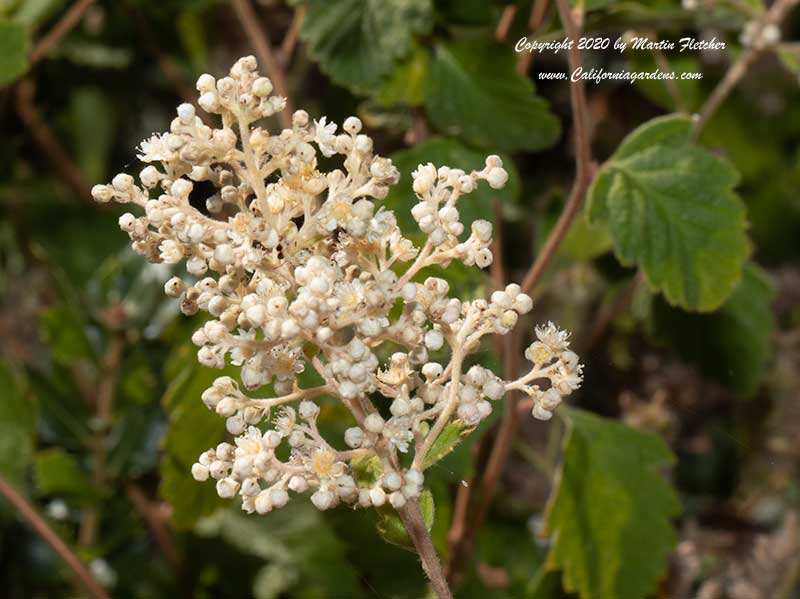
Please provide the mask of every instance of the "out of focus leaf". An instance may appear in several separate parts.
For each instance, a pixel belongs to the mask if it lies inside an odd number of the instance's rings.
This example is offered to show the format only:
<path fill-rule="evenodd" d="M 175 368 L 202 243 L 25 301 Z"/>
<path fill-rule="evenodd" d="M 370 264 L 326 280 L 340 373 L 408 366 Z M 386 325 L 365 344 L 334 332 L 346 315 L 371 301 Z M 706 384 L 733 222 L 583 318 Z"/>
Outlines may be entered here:
<path fill-rule="evenodd" d="M 387 504 L 377 510 L 377 521 L 376 526 L 379 533 L 384 540 L 394 545 L 407 549 L 413 549 L 414 545 L 400 517 L 395 509 Z M 435 513 L 435 509 L 433 497 L 429 489 L 424 489 L 419 498 L 419 506 L 427 529 L 430 531 L 433 526 Z"/>
<path fill-rule="evenodd" d="M 398 65 L 375 99 L 381 105 L 388 106 L 399 104 L 410 106 L 419 106 L 424 103 L 430 59 L 429 51 L 420 46 L 415 46 L 408 58 Z"/>
<path fill-rule="evenodd" d="M 53 14 L 65 3 L 65 0 L 23 0 L 13 14 L 14 21 L 28 27 L 34 27 Z"/>
<path fill-rule="evenodd" d="M 751 396 L 758 388 L 764 376 L 771 349 L 770 338 L 775 326 L 774 319 L 770 306 L 774 293 L 766 274 L 756 265 L 749 263 L 745 267 L 742 279 L 726 302 L 718 311 L 707 315 L 688 314 L 662 305 L 655 310 L 656 333 L 672 342 L 684 358 L 699 365 L 702 370 L 728 386 L 741 397 Z"/>
<path fill-rule="evenodd" d="M 355 572 L 345 557 L 344 547 L 325 521 L 321 513 L 303 498 L 297 498 L 284 507 L 264 517 L 249 515 L 229 509 L 220 510 L 199 522 L 196 531 L 203 536 L 219 536 L 244 552 L 270 562 L 258 574 L 254 582 L 255 599 L 269 599 L 286 596 L 311 599 L 315 597 L 361 597 Z"/>
<path fill-rule="evenodd" d="M 452 452 L 463 437 L 469 434 L 472 430 L 460 420 L 456 420 L 446 425 L 440 434 L 434 441 L 425 457 L 423 461 L 423 471 L 438 462 Z"/>
<path fill-rule="evenodd" d="M 189 57 L 194 68 L 201 70 L 207 61 L 207 36 L 204 27 L 203 20 L 198 12 L 194 11 L 182 11 L 178 17 L 176 23 L 177 29 L 181 42 Z"/>
<path fill-rule="evenodd" d="M 562 570 L 565 591 L 578 593 L 584 599 L 639 599 L 653 592 L 667 568 L 667 559 L 677 538 L 669 520 L 678 513 L 680 507 L 674 491 L 657 470 L 674 461 L 671 452 L 659 437 L 580 410 L 563 407 L 559 410 L 568 425 L 561 468 L 546 514 L 546 533 L 553 538 L 547 561 L 548 570 Z"/>
<path fill-rule="evenodd" d="M 534 86 L 530 79 L 517 73 L 515 53 L 503 47 L 472 42 L 437 44 L 427 87 L 426 107 L 431 120 L 437 128 L 448 134 L 461 136 L 470 143 L 488 149 L 510 151 L 521 149 L 536 150 L 552 145 L 560 135 L 560 122 L 550 111 L 546 101 L 536 95 Z"/>
<path fill-rule="evenodd" d="M 467 172 L 484 169 L 486 154 L 467 147 L 455 140 L 438 137 L 433 137 L 413 147 L 393 154 L 391 158 L 401 174 L 400 182 L 391 188 L 385 202 L 387 208 L 394 210 L 401 228 L 407 235 L 419 229 L 410 212 L 417 200 L 412 188 L 412 172 L 421 164 L 432 162 L 436 167 L 445 166 L 462 169 Z M 470 223 L 476 219 L 485 219 L 494 222 L 494 212 L 492 206 L 493 197 L 502 203 L 516 203 L 520 192 L 519 176 L 513 163 L 510 158 L 502 155 L 504 166 L 509 174 L 509 180 L 503 189 L 493 190 L 484 182 L 480 182 L 476 190 L 458 200 L 457 205 L 467 232 Z"/>
<path fill-rule="evenodd" d="M 128 48 L 116 48 L 104 44 L 77 40 L 67 40 L 58 47 L 59 54 L 75 64 L 98 69 L 123 69 L 131 63 L 132 53 Z"/>
<path fill-rule="evenodd" d="M 77 458 L 60 448 L 50 448 L 36 454 L 33 467 L 34 479 L 37 487 L 42 494 L 49 495 L 64 495 L 82 498 L 92 495 L 93 489 L 88 479 L 78 463 Z"/>
<path fill-rule="evenodd" d="M 54 360 L 61 364 L 75 364 L 78 360 L 93 361 L 97 358 L 87 335 L 87 325 L 75 311 L 63 305 L 55 305 L 42 312 L 39 322 L 43 337 L 47 342 Z"/>
<path fill-rule="evenodd" d="M 191 467 L 202 452 L 222 441 L 225 435 L 225 420 L 209 411 L 200 399 L 202 392 L 210 386 L 216 377 L 224 375 L 237 375 L 233 368 L 222 371 L 203 367 L 197 363 L 196 357 L 190 347 L 184 345 L 172 358 L 168 371 L 178 368 L 178 374 L 170 378 L 171 383 L 162 399 L 162 404 L 169 417 L 169 429 L 164 441 L 164 451 L 160 467 L 161 481 L 160 494 L 173 507 L 172 518 L 174 525 L 179 528 L 191 528 L 200 518 L 213 512 L 223 501 L 217 497 L 213 481 L 197 482 L 191 477 Z"/>
<path fill-rule="evenodd" d="M 651 120 L 630 134 L 601 169 L 588 193 L 589 221 L 608 225 L 617 255 L 622 263 L 640 265 L 651 285 L 662 291 L 669 302 L 689 310 L 706 311 L 715 309 L 724 302 L 738 282 L 750 249 L 746 233 L 745 208 L 733 189 L 738 179 L 737 171 L 723 160 L 691 142 L 692 120 L 685 115 L 670 115 Z"/>
<path fill-rule="evenodd" d="M 335 82 L 362 93 L 369 93 L 387 77 L 398 60 L 407 55 L 414 35 L 428 33 L 432 24 L 430 0 L 309 0 L 306 13 L 300 32 L 302 39 L 307 42 L 312 57 L 318 61 L 321 69 Z"/>
<path fill-rule="evenodd" d="M 592 224 L 580 214 L 573 223 L 558 250 L 562 254 L 576 260 L 584 261 L 591 260 L 606 253 L 612 249 L 612 241 L 608 229 L 605 225 L 597 223 Z"/>
<path fill-rule="evenodd" d="M 0 18 L 0 86 L 5 85 L 13 81 L 25 72 L 28 66 L 27 55 L 30 45 L 30 38 L 28 30 L 24 25 Z"/>
<path fill-rule="evenodd" d="M 0 474 L 13 482 L 18 481 L 22 476 L 31 458 L 35 439 L 36 405 L 31 396 L 25 393 L 9 367 L 4 364 L 0 363 L 0 417 Z"/>
<path fill-rule="evenodd" d="M 112 109 L 107 98 L 100 90 L 93 88 L 81 88 L 74 91 L 70 99 L 68 118 L 71 133 L 75 146 L 77 161 L 87 180 L 96 181 L 105 179 L 108 156 L 114 133 L 114 121 Z"/>

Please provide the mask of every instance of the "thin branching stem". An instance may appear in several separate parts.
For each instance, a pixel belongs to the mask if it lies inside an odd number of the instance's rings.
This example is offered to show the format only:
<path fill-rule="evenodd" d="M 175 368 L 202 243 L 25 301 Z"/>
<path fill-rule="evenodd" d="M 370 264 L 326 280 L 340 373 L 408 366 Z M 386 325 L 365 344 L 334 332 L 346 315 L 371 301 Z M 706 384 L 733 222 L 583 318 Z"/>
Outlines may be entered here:
<path fill-rule="evenodd" d="M 46 35 L 41 38 L 28 55 L 29 66 L 32 66 L 46 56 L 50 50 L 56 46 L 78 23 L 89 8 L 94 4 L 95 0 L 79 0 L 72 5 Z"/>

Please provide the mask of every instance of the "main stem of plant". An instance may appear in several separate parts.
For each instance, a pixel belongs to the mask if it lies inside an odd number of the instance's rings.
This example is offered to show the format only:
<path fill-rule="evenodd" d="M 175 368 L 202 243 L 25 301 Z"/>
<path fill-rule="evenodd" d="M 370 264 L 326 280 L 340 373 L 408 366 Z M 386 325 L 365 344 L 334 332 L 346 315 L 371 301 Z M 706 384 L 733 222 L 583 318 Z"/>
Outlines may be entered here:
<path fill-rule="evenodd" d="M 417 500 L 409 500 L 398 512 L 420 558 L 424 570 L 438 599 L 452 599 L 452 594 L 449 588 L 441 563 L 437 554 L 426 526 Z"/>

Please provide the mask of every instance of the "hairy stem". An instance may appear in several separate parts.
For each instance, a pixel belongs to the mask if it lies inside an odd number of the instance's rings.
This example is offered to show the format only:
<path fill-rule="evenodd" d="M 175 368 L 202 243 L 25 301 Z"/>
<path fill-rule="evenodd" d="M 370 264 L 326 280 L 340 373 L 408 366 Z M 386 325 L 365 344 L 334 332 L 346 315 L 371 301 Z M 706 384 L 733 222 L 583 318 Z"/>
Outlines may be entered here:
<path fill-rule="evenodd" d="M 105 591 L 94 579 L 81 561 L 56 533 L 52 530 L 44 519 L 28 501 L 0 475 L 0 492 L 15 508 L 41 538 L 52 548 L 73 572 L 88 594 L 95 599 L 111 599 Z"/>
<path fill-rule="evenodd" d="M 426 526 L 417 499 L 407 502 L 398 512 L 420 558 L 424 570 L 438 599 L 452 599 L 452 594 L 450 590 L 439 559 Z"/>

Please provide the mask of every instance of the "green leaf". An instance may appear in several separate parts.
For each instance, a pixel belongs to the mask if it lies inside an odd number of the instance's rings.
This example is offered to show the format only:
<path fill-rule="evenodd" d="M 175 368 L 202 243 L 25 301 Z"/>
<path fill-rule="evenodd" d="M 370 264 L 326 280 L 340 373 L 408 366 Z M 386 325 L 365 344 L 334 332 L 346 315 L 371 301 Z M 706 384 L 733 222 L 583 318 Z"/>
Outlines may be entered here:
<path fill-rule="evenodd" d="M 3 391 L 0 397 L 0 474 L 13 482 L 19 481 L 24 473 L 32 455 L 35 438 L 36 414 L 36 406 L 30 394 L 24 393 L 19 382 L 5 364 L 0 363 L 0 387 Z"/>
<path fill-rule="evenodd" d="M 242 552 L 264 560 L 268 564 L 260 569 L 252 583 L 255 599 L 269 599 L 287 596 L 310 599 L 316 597 L 361 597 L 355 571 L 347 558 L 345 548 L 320 512 L 306 500 L 298 498 L 266 516 L 248 515 L 235 508 L 218 510 L 211 516 L 200 521 L 195 532 L 204 536 L 219 536 Z"/>
<path fill-rule="evenodd" d="M 83 498 L 93 495 L 93 490 L 87 476 L 81 468 L 76 458 L 61 448 L 51 448 L 37 453 L 34 459 L 33 474 L 36 485 L 41 493 L 45 495 L 66 495 Z"/>
<path fill-rule="evenodd" d="M 743 278 L 723 306 L 716 312 L 706 315 L 688 314 L 657 303 L 654 312 L 656 334 L 672 343 L 684 359 L 698 364 L 703 372 L 728 386 L 740 397 L 749 397 L 755 393 L 764 377 L 771 352 L 770 338 L 775 327 L 774 318 L 770 305 L 774 295 L 774 291 L 766 274 L 752 262 L 745 266 Z"/>
<path fill-rule="evenodd" d="M 434 441 L 425 457 L 423 461 L 423 470 L 427 469 L 451 453 L 464 436 L 468 435 L 473 430 L 460 420 L 456 420 L 446 425 L 440 434 Z"/>
<path fill-rule="evenodd" d="M 27 55 L 30 47 L 30 34 L 24 25 L 0 18 L 0 86 L 11 83 L 26 71 L 28 67 Z"/>
<path fill-rule="evenodd" d="M 377 509 L 377 517 L 376 528 L 383 539 L 389 543 L 407 549 L 414 550 L 414 545 L 400 517 L 394 507 L 387 504 Z M 435 507 L 432 493 L 428 489 L 424 489 L 419 498 L 420 509 L 427 529 L 429 532 L 434 524 Z"/>
<path fill-rule="evenodd" d="M 52 353 L 53 358 L 58 364 L 73 365 L 80 360 L 92 364 L 97 358 L 87 335 L 87 325 L 77 310 L 63 304 L 52 306 L 41 313 L 39 323 L 42 336 L 46 341 Z"/>
<path fill-rule="evenodd" d="M 632 132 L 600 170 L 589 191 L 588 215 L 591 222 L 608 224 L 617 257 L 623 264 L 640 266 L 652 286 L 660 290 L 671 304 L 690 310 L 706 311 L 715 309 L 724 302 L 740 279 L 743 265 L 751 249 L 745 231 L 745 208 L 733 189 L 739 177 L 735 169 L 726 162 L 691 142 L 692 120 L 686 116 L 672 115 L 654 119 Z"/>
<path fill-rule="evenodd" d="M 358 486 L 367 487 L 373 486 L 381 476 L 383 472 L 383 467 L 380 458 L 376 455 L 352 459 L 350 463 L 354 478 Z"/>
<path fill-rule="evenodd" d="M 175 377 L 162 398 L 162 404 L 169 417 L 169 428 L 164 441 L 164 451 L 160 466 L 161 480 L 160 495 L 173 507 L 172 520 L 175 526 L 182 529 L 191 528 L 201 517 L 209 514 L 224 502 L 217 496 L 213 482 L 196 482 L 191 475 L 191 467 L 202 452 L 222 441 L 225 436 L 225 420 L 207 409 L 201 399 L 202 392 L 210 386 L 216 377 L 227 374 L 232 376 L 236 373 L 232 367 L 222 371 L 203 367 L 198 364 L 192 348 L 184 346 L 172 358 L 168 371 L 173 369 L 176 364 L 184 365 Z"/>
<path fill-rule="evenodd" d="M 407 59 L 398 65 L 375 99 L 380 105 L 387 106 L 402 104 L 409 106 L 421 106 L 424 102 L 430 59 L 430 55 L 427 50 L 419 46 L 415 46 Z"/>
<path fill-rule="evenodd" d="M 421 164 L 431 162 L 437 167 L 445 165 L 454 168 L 459 168 L 467 172 L 484 169 L 486 154 L 463 145 L 456 140 L 438 137 L 432 137 L 414 147 L 394 153 L 391 157 L 393 162 L 401 174 L 400 182 L 391 188 L 384 204 L 389 209 L 394 210 L 401 229 L 409 234 L 420 229 L 411 215 L 411 209 L 418 201 L 412 189 L 412 173 Z M 492 205 L 492 198 L 496 198 L 502 204 L 516 203 L 520 193 L 520 183 L 519 176 L 513 162 L 509 157 L 501 155 L 504 167 L 509 172 L 509 179 L 504 188 L 499 190 L 492 190 L 484 181 L 480 183 L 475 191 L 459 199 L 457 206 L 466 230 L 474 219 L 494 220 L 494 211 Z"/>
<path fill-rule="evenodd" d="M 426 102 L 429 117 L 437 128 L 448 134 L 461 136 L 469 143 L 492 150 L 514 151 L 519 149 L 536 150 L 551 146 L 560 136 L 560 122 L 550 111 L 546 101 L 536 95 L 533 82 L 516 72 L 516 59 L 512 50 L 499 46 L 464 42 L 437 45 L 430 71 Z"/>
<path fill-rule="evenodd" d="M 607 227 L 602 224 L 592 224 L 584 217 L 585 209 L 582 215 L 578 215 L 558 249 L 559 253 L 575 260 L 584 261 L 591 260 L 606 253 L 611 250 L 613 244 Z"/>
<path fill-rule="evenodd" d="M 564 590 L 578 593 L 584 599 L 640 599 L 654 592 L 659 580 L 666 571 L 668 558 L 677 538 L 669 520 L 679 512 L 680 506 L 674 491 L 657 470 L 673 461 L 673 456 L 661 438 L 580 410 L 563 407 L 558 411 L 565 419 L 568 426 L 561 469 L 557 477 L 557 486 L 546 511 L 546 531 L 553 539 L 547 562 L 548 570 L 562 569 Z"/>
<path fill-rule="evenodd" d="M 431 0 L 310 0 L 307 4 L 307 11 L 299 34 L 307 44 L 311 56 L 318 61 L 321 69 L 335 82 L 362 93 L 370 93 L 389 75 L 396 63 L 408 54 L 414 34 L 426 34 L 433 24 Z"/>
<path fill-rule="evenodd" d="M 106 175 L 107 163 L 115 130 L 114 115 L 111 107 L 105 95 L 98 88 L 79 88 L 72 93 L 69 106 L 68 121 L 73 139 L 78 163 L 87 180 L 94 181 L 104 179 Z"/>

